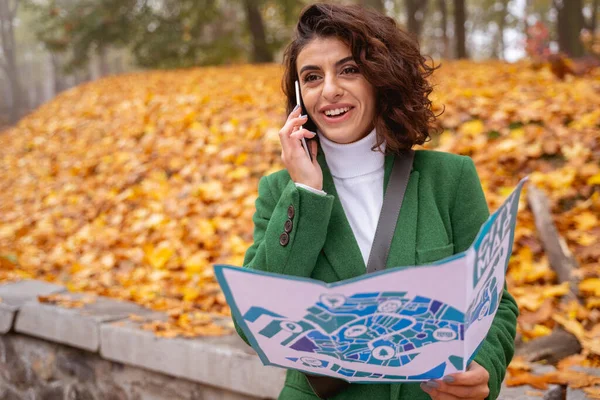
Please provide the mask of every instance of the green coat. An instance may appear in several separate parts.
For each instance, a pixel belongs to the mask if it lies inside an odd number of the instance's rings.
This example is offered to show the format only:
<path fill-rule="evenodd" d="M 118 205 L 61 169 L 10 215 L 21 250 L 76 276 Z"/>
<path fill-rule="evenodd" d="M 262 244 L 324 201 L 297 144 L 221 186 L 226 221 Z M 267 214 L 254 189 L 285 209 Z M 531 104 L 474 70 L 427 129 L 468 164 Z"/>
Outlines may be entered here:
<path fill-rule="evenodd" d="M 285 169 L 262 178 L 259 183 L 254 221 L 254 243 L 245 253 L 244 268 L 317 279 L 328 283 L 351 278 L 367 273 L 365 263 L 336 191 L 333 180 L 320 146 L 317 160 L 323 170 L 323 189 L 328 195 L 322 196 L 296 186 Z M 413 167 L 399 216 L 386 267 L 418 265 L 432 262 L 466 250 L 472 243 L 481 226 L 490 215 L 474 164 L 470 158 L 441 152 L 418 150 L 415 154 Z M 518 309 L 513 297 L 504 289 L 497 313 L 486 339 L 474 359 L 489 372 L 490 400 L 497 397 L 508 365 L 513 355 Z M 415 383 L 397 384 L 353 384 L 333 399 L 363 399 L 417 400 L 431 398 Z M 317 400 L 303 374 L 294 370 L 288 370 L 284 387 L 279 398 L 286 400 Z M 394 160 L 394 156 L 385 156 L 384 191 L 387 185 Z M 293 220 L 288 240 L 282 236 L 287 219 Z M 236 323 L 238 334 L 248 343 L 243 332 Z"/>

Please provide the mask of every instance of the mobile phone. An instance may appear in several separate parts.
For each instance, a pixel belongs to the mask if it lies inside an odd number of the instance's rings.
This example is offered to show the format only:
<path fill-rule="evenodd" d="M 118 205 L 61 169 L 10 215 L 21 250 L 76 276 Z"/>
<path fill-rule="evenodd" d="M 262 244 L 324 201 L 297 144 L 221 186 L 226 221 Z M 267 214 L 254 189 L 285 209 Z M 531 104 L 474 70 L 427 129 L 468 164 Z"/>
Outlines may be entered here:
<path fill-rule="evenodd" d="M 296 80 L 295 83 L 295 92 L 297 105 L 301 106 L 301 102 L 299 86 L 298 80 Z M 312 157 L 309 150 L 304 137 L 302 137 L 301 140 L 302 145 L 308 157 L 311 161 L 312 163 Z M 303 129 L 301 125 L 299 129 Z"/>

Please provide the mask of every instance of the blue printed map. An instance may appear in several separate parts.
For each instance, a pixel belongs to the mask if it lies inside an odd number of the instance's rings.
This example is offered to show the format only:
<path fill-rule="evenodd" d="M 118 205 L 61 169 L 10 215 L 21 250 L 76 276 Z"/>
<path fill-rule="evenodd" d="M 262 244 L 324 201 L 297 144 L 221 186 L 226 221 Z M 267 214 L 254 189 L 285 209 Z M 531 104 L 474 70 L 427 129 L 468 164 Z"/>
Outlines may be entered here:
<path fill-rule="evenodd" d="M 342 360 L 382 366 L 400 366 L 408 364 L 419 354 L 418 349 L 431 343 L 464 339 L 464 316 L 462 312 L 439 301 L 419 296 L 412 299 L 406 297 L 406 292 L 384 292 L 380 293 L 361 293 L 346 297 L 342 295 L 323 295 L 312 307 L 308 308 L 302 320 L 294 321 L 260 307 L 251 307 L 243 318 L 252 323 L 262 316 L 267 316 L 271 319 L 258 334 L 270 338 L 282 332 L 289 334 L 280 344 L 295 350 L 316 355 L 325 355 Z M 310 359 L 309 363 L 314 367 L 321 366 L 319 359 Z"/>

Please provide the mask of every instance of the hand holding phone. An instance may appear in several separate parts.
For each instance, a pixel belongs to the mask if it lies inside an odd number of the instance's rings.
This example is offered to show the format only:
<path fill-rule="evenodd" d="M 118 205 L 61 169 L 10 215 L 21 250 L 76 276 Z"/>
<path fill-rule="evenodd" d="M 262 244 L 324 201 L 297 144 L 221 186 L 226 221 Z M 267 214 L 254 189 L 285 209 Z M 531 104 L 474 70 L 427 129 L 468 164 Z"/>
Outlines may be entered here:
<path fill-rule="evenodd" d="M 301 126 L 307 122 L 307 115 L 301 116 L 301 107 L 298 86 L 296 86 L 296 97 L 298 105 L 289 115 L 284 125 L 279 132 L 282 149 L 281 158 L 293 182 L 303 184 L 319 190 L 321 190 L 323 185 L 322 169 L 316 159 L 317 149 L 317 141 L 306 142 L 305 138 L 310 139 L 315 137 L 316 133 L 309 131 Z"/>
<path fill-rule="evenodd" d="M 295 83 L 295 91 L 297 106 L 301 106 L 301 102 L 299 86 L 298 80 L 296 80 Z M 309 159 L 312 161 L 312 158 L 304 137 L 301 138 L 302 145 Z M 303 129 L 302 125 L 301 127 L 300 125 L 299 129 Z"/>

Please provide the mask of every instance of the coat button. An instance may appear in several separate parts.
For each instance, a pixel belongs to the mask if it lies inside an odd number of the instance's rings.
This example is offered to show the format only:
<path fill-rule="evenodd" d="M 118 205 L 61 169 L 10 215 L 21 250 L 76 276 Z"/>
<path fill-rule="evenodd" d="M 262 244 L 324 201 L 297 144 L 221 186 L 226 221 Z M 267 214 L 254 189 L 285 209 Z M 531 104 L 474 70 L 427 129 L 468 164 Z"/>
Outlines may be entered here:
<path fill-rule="evenodd" d="M 295 210 L 292 204 L 288 207 L 287 214 L 289 219 L 291 219 L 293 218 L 295 214 Z"/>
<path fill-rule="evenodd" d="M 289 243 L 289 237 L 288 233 L 285 233 L 285 232 L 280 235 L 280 245 L 285 246 Z"/>
<path fill-rule="evenodd" d="M 293 223 L 291 219 L 289 219 L 285 222 L 284 227 L 284 229 L 286 233 L 292 232 L 291 231 L 293 227 Z"/>

